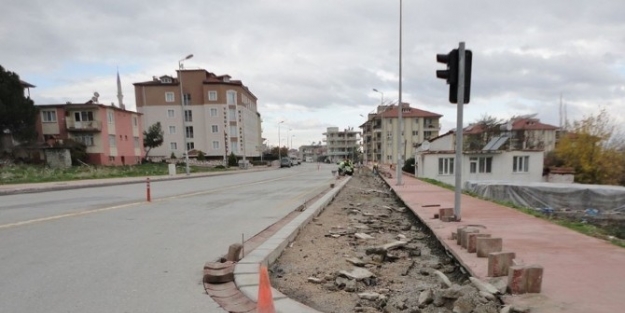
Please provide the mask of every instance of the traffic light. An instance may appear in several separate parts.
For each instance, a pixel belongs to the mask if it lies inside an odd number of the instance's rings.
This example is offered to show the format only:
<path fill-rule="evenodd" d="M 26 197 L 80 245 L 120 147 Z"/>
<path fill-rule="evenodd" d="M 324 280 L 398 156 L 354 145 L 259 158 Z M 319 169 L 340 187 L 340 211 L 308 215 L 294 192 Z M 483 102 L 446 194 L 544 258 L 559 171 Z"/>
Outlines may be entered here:
<path fill-rule="evenodd" d="M 445 79 L 449 87 L 449 99 L 450 103 L 458 103 L 458 87 L 459 65 L 460 60 L 458 49 L 454 49 L 448 54 L 437 54 L 436 58 L 438 62 L 448 65 L 446 70 L 437 70 L 436 73 L 437 78 Z M 465 60 L 464 83 L 464 102 L 465 104 L 470 102 L 470 89 L 471 75 L 472 53 L 470 50 L 465 50 Z"/>

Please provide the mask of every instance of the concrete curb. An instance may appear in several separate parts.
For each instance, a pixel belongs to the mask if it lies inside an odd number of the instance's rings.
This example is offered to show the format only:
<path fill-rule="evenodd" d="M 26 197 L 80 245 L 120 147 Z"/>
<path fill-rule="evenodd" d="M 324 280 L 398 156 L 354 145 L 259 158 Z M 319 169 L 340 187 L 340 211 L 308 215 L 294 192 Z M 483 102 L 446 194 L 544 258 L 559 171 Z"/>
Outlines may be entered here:
<path fill-rule="evenodd" d="M 63 185 L 41 186 L 20 188 L 20 184 L 15 184 L 15 189 L 2 189 L 2 185 L 0 185 L 0 196 L 20 194 L 35 193 L 64 190 L 112 186 L 128 185 L 145 183 L 147 178 L 152 182 L 169 181 L 186 179 L 201 178 L 215 176 L 230 175 L 236 173 L 265 171 L 272 168 L 266 168 L 242 170 L 238 170 L 219 172 L 215 172 L 199 173 L 188 176 L 181 176 L 182 174 L 174 176 L 170 176 L 166 175 L 149 177 L 150 176 L 128 178 L 124 181 L 119 181 L 118 178 L 102 179 L 102 181 L 87 183 L 80 183 L 85 181 L 78 180 L 55 182 L 49 182 Z M 43 184 L 50 184 L 48 183 L 40 183 Z"/>
<path fill-rule="evenodd" d="M 235 265 L 234 275 L 237 288 L 248 298 L 256 303 L 258 299 L 259 273 L 259 265 L 270 266 L 281 255 L 284 250 L 296 237 L 301 229 L 304 227 L 330 203 L 352 177 L 348 177 L 335 184 L 334 188 L 281 229 L 279 230 L 262 244 L 248 254 Z M 302 313 L 322 313 L 301 303 L 291 299 L 274 288 L 272 288 L 272 295 L 276 312 L 289 313 L 295 312 Z"/>

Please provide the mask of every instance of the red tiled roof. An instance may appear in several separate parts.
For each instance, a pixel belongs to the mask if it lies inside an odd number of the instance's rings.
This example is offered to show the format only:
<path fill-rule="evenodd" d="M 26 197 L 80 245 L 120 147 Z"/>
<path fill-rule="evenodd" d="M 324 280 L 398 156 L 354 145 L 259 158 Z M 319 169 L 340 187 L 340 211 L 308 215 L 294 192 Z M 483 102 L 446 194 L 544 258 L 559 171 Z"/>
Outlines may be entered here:
<path fill-rule="evenodd" d="M 512 130 L 556 130 L 560 128 L 558 127 L 542 123 L 537 119 L 517 119 L 519 120 L 514 120 L 512 124 Z"/>
<path fill-rule="evenodd" d="M 402 111 L 402 116 L 410 118 L 411 117 L 442 117 L 442 115 L 435 113 L 415 108 L 409 107 L 408 108 L 404 107 L 404 108 L 410 111 Z M 398 117 L 398 106 L 394 106 L 389 109 L 379 114 L 379 116 L 386 118 Z"/>

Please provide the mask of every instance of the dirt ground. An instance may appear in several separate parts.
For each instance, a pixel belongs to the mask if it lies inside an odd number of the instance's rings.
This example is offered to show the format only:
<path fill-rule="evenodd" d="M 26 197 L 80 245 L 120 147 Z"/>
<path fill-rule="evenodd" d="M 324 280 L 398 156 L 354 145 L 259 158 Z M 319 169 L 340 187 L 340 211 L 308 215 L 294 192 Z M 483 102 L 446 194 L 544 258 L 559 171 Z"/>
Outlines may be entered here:
<path fill-rule="evenodd" d="M 288 296 L 313 308 L 326 313 L 369 312 L 495 313 L 499 312 L 500 302 L 496 297 L 477 290 L 454 260 L 450 258 L 437 240 L 391 192 L 382 179 L 367 171 L 355 175 L 331 204 L 301 232 L 296 240 L 270 268 L 272 285 Z M 445 284 L 445 276 L 451 281 Z"/>

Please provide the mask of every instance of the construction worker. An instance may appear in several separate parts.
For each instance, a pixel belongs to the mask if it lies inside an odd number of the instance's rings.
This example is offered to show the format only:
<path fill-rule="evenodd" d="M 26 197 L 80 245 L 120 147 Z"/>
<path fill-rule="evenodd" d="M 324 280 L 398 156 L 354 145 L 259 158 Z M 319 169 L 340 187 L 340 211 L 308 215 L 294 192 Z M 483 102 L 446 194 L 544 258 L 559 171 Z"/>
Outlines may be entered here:
<path fill-rule="evenodd" d="M 376 162 L 374 162 L 373 167 L 373 173 L 376 174 L 378 173 L 378 163 Z"/>

